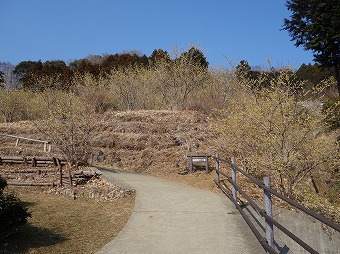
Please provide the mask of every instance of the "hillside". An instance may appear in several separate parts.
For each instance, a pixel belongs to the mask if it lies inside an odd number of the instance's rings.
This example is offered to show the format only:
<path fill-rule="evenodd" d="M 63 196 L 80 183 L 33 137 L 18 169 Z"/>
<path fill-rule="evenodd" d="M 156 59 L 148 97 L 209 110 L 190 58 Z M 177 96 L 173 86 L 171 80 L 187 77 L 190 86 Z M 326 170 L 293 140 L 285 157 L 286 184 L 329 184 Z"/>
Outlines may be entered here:
<path fill-rule="evenodd" d="M 185 169 L 188 165 L 188 160 L 186 155 L 191 153 L 196 154 L 208 153 L 210 154 L 215 152 L 213 145 L 215 137 L 212 132 L 208 116 L 194 111 L 136 111 L 132 112 L 120 112 L 113 114 L 107 114 L 98 124 L 95 131 L 96 135 L 94 142 L 96 149 L 104 153 L 104 163 L 114 167 L 136 172 L 148 173 L 162 176 L 176 173 Z"/>
<path fill-rule="evenodd" d="M 148 111 L 105 112 L 99 119 L 92 131 L 93 139 L 93 164 L 103 166 L 111 167 L 128 171 L 148 174 L 183 181 L 184 177 L 178 174 L 188 169 L 189 165 L 187 154 L 215 154 L 218 149 L 214 147 L 216 138 L 211 129 L 210 117 L 206 114 L 194 111 L 164 111 L 150 110 Z M 59 152 L 53 147 L 51 153 L 44 153 L 42 144 L 35 144 L 28 141 L 20 141 L 17 148 L 15 145 L 16 139 L 0 136 L 0 154 L 7 155 L 14 155 L 27 156 L 31 155 L 52 156 L 60 156 Z M 14 123 L 0 124 L 1 133 L 33 138 L 38 139 L 44 139 L 45 137 L 39 133 L 32 122 L 23 121 Z M 210 176 L 207 185 L 211 188 L 215 187 Z M 186 176 L 186 181 L 194 182 L 193 176 Z M 214 163 L 211 159 L 210 166 L 214 167 Z M 203 169 L 197 174 L 205 174 Z"/>
<path fill-rule="evenodd" d="M 209 154 L 214 155 L 218 152 L 224 159 L 229 157 L 215 144 L 218 144 L 218 134 L 213 132 L 211 116 L 200 112 L 192 111 L 176 111 L 150 110 L 148 111 L 135 111 L 107 112 L 101 115 L 95 124 L 92 131 L 93 141 L 93 164 L 98 166 L 107 167 L 138 173 L 152 175 L 177 181 L 194 186 L 219 192 L 214 182 L 215 174 L 213 170 L 215 166 L 214 160 L 210 159 L 209 164 L 211 171 L 206 175 L 203 167 L 192 174 L 180 174 L 188 170 L 189 166 L 188 154 Z M 43 144 L 33 144 L 27 141 L 20 141 L 18 147 L 14 147 L 16 139 L 0 136 L 0 154 L 6 155 L 37 156 L 61 156 L 53 146 L 51 153 L 43 153 Z M 339 222 L 339 205 L 331 204 L 323 197 L 312 194 L 313 184 L 309 181 L 304 183 L 304 190 L 309 190 L 311 196 L 304 201 L 306 205 L 325 214 L 330 213 L 330 217 Z M 1 133 L 9 134 L 39 139 L 45 139 L 42 135 L 38 133 L 32 122 L 16 122 L 18 123 L 0 124 Z M 249 191 L 250 195 L 257 199 L 262 196 L 258 189 L 240 176 L 238 183 Z M 334 192 L 332 196 L 337 197 L 338 193 Z M 311 200 L 317 200 L 315 204 Z"/>

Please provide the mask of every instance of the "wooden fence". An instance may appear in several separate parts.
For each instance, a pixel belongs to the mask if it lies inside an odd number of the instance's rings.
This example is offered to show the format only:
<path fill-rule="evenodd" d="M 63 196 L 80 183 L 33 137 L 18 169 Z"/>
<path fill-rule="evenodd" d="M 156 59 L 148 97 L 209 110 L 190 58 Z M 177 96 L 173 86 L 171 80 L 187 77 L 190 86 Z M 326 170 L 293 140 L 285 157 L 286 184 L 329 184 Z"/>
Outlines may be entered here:
<path fill-rule="evenodd" d="M 16 140 L 15 147 L 17 147 L 19 143 L 20 140 L 25 140 L 33 142 L 41 143 L 43 144 L 43 148 L 44 152 L 51 152 L 51 145 L 49 141 L 43 140 L 34 139 L 25 137 L 17 136 L 16 135 L 2 134 L 0 133 L 1 136 L 9 137 L 10 138 L 14 138 Z"/>
<path fill-rule="evenodd" d="M 52 158 L 40 157 L 35 157 L 29 156 L 25 157 L 15 156 L 1 156 L 0 159 L 0 165 L 3 164 L 20 164 L 31 165 L 32 167 L 36 167 L 40 165 L 48 165 L 61 166 L 66 164 L 66 160 L 53 157 Z"/>
<path fill-rule="evenodd" d="M 69 169 L 65 170 L 64 165 L 66 164 L 66 160 L 53 157 L 52 158 L 40 157 L 24 157 L 4 156 L 0 156 L 0 165 L 7 164 L 23 164 L 26 168 L 21 169 L 14 169 L 10 167 L 7 169 L 0 169 L 0 174 L 2 173 L 21 174 L 25 173 L 30 174 L 42 174 L 55 173 L 58 175 L 58 179 L 56 179 L 52 182 L 43 182 L 11 181 L 7 181 L 8 185 L 25 186 L 72 186 L 86 183 L 90 179 L 98 176 L 99 173 L 88 170 L 84 170 L 72 171 Z M 47 166 L 49 168 L 40 168 L 43 166 Z M 28 167 L 33 167 L 31 168 L 27 168 Z"/>
<path fill-rule="evenodd" d="M 270 177 L 264 177 L 263 182 L 260 181 L 243 170 L 236 166 L 234 157 L 229 160 L 221 159 L 218 155 L 213 157 L 216 162 L 216 175 L 215 184 L 221 189 L 224 194 L 228 196 L 244 219 L 266 252 L 271 254 L 275 254 L 279 253 L 274 248 L 274 236 L 273 225 L 310 253 L 319 253 L 293 233 L 286 228 L 272 217 L 272 204 L 271 197 L 273 195 L 307 214 L 317 220 L 339 232 L 340 232 L 340 225 L 335 223 L 320 215 L 308 209 L 285 196 L 270 188 Z M 260 208 L 258 204 L 237 184 L 236 178 L 237 172 L 248 178 L 253 183 L 263 190 L 264 196 L 264 209 Z M 265 226 L 266 238 L 262 237 L 260 233 L 242 209 L 238 196 L 239 193 L 257 213 L 265 219 L 266 228 Z M 220 163 L 226 163 L 229 168 L 230 165 L 230 170 L 228 173 L 221 169 Z M 231 190 L 228 189 L 225 183 L 226 179 L 231 185 Z"/>
<path fill-rule="evenodd" d="M 29 157 L 7 156 L 0 156 L 0 165 L 7 164 L 13 165 L 14 164 L 21 164 L 27 166 L 33 167 L 33 169 L 4 169 L 0 170 L 0 173 L 6 173 L 10 172 L 19 174 L 22 173 L 36 173 L 38 174 L 58 171 L 59 177 L 58 183 L 56 182 L 26 182 L 8 181 L 8 185 L 27 186 L 53 186 L 58 184 L 62 186 L 65 181 L 63 179 L 63 167 L 66 163 L 66 160 L 53 157 L 52 158 L 40 157 Z M 44 166 L 53 167 L 55 168 L 43 169 L 38 169 Z"/>

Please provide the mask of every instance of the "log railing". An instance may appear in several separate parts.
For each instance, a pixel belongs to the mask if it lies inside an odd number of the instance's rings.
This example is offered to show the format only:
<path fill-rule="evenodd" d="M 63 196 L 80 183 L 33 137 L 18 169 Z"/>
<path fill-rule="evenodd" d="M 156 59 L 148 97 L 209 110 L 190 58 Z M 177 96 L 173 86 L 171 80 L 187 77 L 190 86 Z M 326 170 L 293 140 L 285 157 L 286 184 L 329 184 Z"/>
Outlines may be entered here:
<path fill-rule="evenodd" d="M 33 142 L 43 143 L 43 146 L 44 152 L 51 152 L 51 145 L 49 141 L 43 140 L 34 139 L 25 137 L 18 136 L 14 135 L 4 134 L 0 134 L 0 136 L 3 136 L 12 138 L 16 139 L 15 147 L 17 147 L 19 143 L 20 140 L 25 140 Z"/>
<path fill-rule="evenodd" d="M 270 188 L 270 177 L 264 177 L 263 182 L 260 181 L 243 170 L 236 166 L 234 157 L 230 160 L 221 159 L 218 155 L 212 158 L 216 160 L 216 176 L 215 183 L 221 190 L 234 204 L 236 208 L 242 216 L 266 252 L 271 254 L 275 254 L 279 253 L 274 248 L 274 236 L 273 225 L 285 234 L 303 248 L 310 253 L 319 253 L 287 228 L 272 218 L 272 207 L 271 196 L 273 195 L 289 204 L 299 210 L 302 211 L 315 219 L 339 232 L 340 232 L 340 225 L 331 221 L 328 219 L 310 210 L 285 196 Z M 236 178 L 237 172 L 248 178 L 253 183 L 263 190 L 264 194 L 264 209 L 260 208 L 258 204 L 237 184 Z M 265 223 L 266 239 L 260 233 L 243 210 L 238 198 L 239 193 L 257 213 L 265 219 Z M 230 173 L 228 173 L 220 167 L 221 162 L 227 164 L 230 169 Z M 226 179 L 231 185 L 231 190 L 229 190 L 225 184 Z"/>
<path fill-rule="evenodd" d="M 10 181 L 6 182 L 10 185 L 31 186 L 51 186 L 58 185 L 62 186 L 64 181 L 63 180 L 63 172 L 62 167 L 66 164 L 66 160 L 53 157 L 52 158 L 40 157 L 28 157 L 8 156 L 0 156 L 0 165 L 7 164 L 22 164 L 33 167 L 37 167 L 37 170 L 32 169 L 28 170 L 15 170 L 9 169 L 5 170 L 5 169 L 0 170 L 0 172 L 4 173 L 9 171 L 13 171 L 13 173 L 41 173 L 41 171 L 47 171 L 38 169 L 39 166 L 53 166 L 57 167 L 56 171 L 57 170 L 59 174 L 59 183 L 55 183 L 27 182 L 18 182 Z M 71 183 L 72 185 L 72 180 Z"/>
<path fill-rule="evenodd" d="M 0 159 L 0 165 L 3 164 L 21 164 L 30 165 L 34 167 L 38 167 L 37 166 L 42 164 L 47 165 L 52 165 L 59 166 L 58 162 L 60 165 L 64 165 L 66 164 L 66 160 L 53 157 L 52 158 L 40 157 L 33 157 L 29 156 L 25 157 L 15 156 L 1 156 Z"/>
<path fill-rule="evenodd" d="M 58 175 L 59 179 L 53 179 L 56 181 L 52 183 L 30 182 L 22 182 L 6 181 L 9 185 L 32 186 L 69 186 L 71 187 L 78 184 L 82 184 L 86 182 L 92 178 L 95 178 L 99 176 L 98 172 L 94 172 L 90 170 L 85 170 L 71 171 L 70 168 L 66 169 L 62 166 L 66 165 L 66 161 L 67 160 L 53 157 L 52 158 L 40 157 L 29 157 L 7 156 L 0 156 L 0 165 L 5 164 L 23 164 L 26 166 L 34 167 L 33 168 L 25 167 L 21 169 L 13 169 L 12 167 L 4 168 L 0 169 L 0 173 L 19 174 L 32 174 L 53 173 Z M 42 170 L 40 166 L 47 166 L 50 168 L 43 168 Z"/>

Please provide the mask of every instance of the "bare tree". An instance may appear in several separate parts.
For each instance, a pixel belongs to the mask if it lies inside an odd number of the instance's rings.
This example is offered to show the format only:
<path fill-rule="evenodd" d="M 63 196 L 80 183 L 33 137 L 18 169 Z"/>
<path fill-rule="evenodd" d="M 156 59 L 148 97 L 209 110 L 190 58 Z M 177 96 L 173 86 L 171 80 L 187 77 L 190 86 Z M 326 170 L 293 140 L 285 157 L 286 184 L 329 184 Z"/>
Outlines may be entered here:
<path fill-rule="evenodd" d="M 20 84 L 19 80 L 13 72 L 15 68 L 15 66 L 8 62 L 0 62 L 0 71 L 4 73 L 4 77 L 5 89 L 16 88 L 14 89 L 19 88 Z"/>
<path fill-rule="evenodd" d="M 41 99 L 45 112 L 43 119 L 35 122 L 36 125 L 39 131 L 46 135 L 51 142 L 59 149 L 68 162 L 70 167 L 72 167 L 87 163 L 92 153 L 91 142 L 91 131 L 95 123 L 93 108 L 82 102 L 75 94 L 68 92 L 68 93 L 60 91 L 52 90 L 40 94 Z"/>

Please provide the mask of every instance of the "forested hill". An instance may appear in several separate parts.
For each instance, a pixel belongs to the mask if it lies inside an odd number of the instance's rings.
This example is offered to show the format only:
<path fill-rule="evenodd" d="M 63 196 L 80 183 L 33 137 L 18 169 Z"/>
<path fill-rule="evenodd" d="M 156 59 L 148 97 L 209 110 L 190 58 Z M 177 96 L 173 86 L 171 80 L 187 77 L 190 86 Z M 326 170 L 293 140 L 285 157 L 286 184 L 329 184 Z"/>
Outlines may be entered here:
<path fill-rule="evenodd" d="M 75 76 L 88 73 L 98 78 L 109 74 L 114 70 L 136 66 L 142 68 L 146 68 L 153 65 L 158 61 L 176 62 L 184 59 L 191 58 L 195 64 L 200 65 L 207 69 L 209 65 L 203 52 L 194 47 L 185 52 L 177 52 L 173 55 L 161 49 L 154 50 L 149 57 L 139 51 L 133 51 L 117 54 L 90 55 L 82 59 L 74 60 L 68 63 L 61 60 L 52 60 L 44 62 L 40 61 L 23 61 L 16 65 L 10 63 L 0 62 L 0 85 L 7 88 L 27 88 L 37 90 L 42 90 L 47 87 L 36 87 L 40 79 L 48 77 L 57 83 L 62 87 L 55 87 L 58 89 L 69 89 L 72 85 L 72 81 Z M 299 67 L 295 66 L 297 78 L 301 80 L 306 80 L 306 87 L 311 88 L 318 84 L 322 80 L 330 77 L 335 73 L 332 67 L 323 67 L 318 64 L 303 64 Z M 237 67 L 244 66 L 251 76 L 256 78 L 262 71 L 273 71 L 260 66 L 250 66 L 246 60 L 242 60 Z"/>

